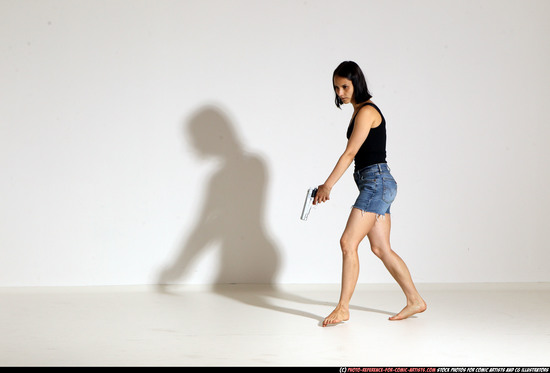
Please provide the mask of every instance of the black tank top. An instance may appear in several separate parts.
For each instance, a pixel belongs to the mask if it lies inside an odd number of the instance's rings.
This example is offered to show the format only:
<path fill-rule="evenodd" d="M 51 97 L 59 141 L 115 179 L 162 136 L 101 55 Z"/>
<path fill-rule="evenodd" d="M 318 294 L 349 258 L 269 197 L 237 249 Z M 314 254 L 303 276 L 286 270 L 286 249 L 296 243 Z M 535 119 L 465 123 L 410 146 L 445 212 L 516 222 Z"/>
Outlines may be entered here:
<path fill-rule="evenodd" d="M 374 103 L 365 103 L 361 108 L 367 105 L 369 105 L 373 107 L 380 113 L 382 120 L 381 124 L 375 128 L 371 128 L 367 137 L 355 157 L 355 172 L 373 164 L 382 163 L 386 163 L 386 124 L 385 119 L 380 110 Z M 350 138 L 354 128 L 355 116 L 354 114 L 347 131 L 347 138 Z"/>

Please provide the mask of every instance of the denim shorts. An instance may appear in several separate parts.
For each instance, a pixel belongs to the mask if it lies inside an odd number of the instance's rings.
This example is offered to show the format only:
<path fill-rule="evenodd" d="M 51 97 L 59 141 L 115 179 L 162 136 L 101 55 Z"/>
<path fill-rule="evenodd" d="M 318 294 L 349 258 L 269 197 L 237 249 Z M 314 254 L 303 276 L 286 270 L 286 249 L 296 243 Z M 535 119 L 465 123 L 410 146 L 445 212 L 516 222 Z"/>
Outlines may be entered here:
<path fill-rule="evenodd" d="M 396 196 L 397 192 L 397 184 L 390 172 L 389 166 L 385 163 L 379 163 L 364 168 L 358 171 L 354 172 L 354 179 L 358 188 L 360 193 L 353 207 L 366 212 L 371 212 L 380 215 L 390 214 L 390 207 Z"/>

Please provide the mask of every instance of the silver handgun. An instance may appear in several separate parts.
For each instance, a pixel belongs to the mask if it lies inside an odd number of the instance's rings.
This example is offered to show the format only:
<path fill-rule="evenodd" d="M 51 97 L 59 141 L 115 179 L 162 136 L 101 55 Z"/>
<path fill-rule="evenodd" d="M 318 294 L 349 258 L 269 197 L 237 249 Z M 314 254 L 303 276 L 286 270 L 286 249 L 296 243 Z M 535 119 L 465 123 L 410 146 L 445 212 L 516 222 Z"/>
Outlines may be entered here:
<path fill-rule="evenodd" d="M 301 220 L 307 220 L 308 216 L 313 204 L 313 201 L 315 197 L 317 192 L 317 188 L 309 188 L 306 197 L 302 211 L 301 218 Z"/>

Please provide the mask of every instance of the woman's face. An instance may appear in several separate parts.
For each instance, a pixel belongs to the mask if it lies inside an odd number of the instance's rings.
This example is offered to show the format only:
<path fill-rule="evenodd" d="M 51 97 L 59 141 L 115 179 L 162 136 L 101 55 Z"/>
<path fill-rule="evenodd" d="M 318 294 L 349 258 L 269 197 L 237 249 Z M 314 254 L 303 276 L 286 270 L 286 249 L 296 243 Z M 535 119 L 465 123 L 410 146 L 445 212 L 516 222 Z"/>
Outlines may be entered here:
<path fill-rule="evenodd" d="M 354 103 L 354 90 L 352 82 L 348 79 L 340 76 L 335 76 L 333 82 L 336 95 L 341 99 L 343 104 Z"/>

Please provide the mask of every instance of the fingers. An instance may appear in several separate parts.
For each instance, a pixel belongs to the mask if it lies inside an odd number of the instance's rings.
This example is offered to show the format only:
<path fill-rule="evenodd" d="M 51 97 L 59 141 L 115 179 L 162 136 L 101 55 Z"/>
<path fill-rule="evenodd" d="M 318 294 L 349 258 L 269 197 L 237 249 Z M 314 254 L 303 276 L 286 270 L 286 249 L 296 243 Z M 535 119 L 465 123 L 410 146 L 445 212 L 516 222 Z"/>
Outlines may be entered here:
<path fill-rule="evenodd" d="M 315 205 L 319 203 L 323 203 L 329 200 L 330 200 L 330 189 L 326 188 L 327 187 L 323 185 L 319 185 L 321 186 L 318 186 L 317 192 L 314 198 L 313 203 Z"/>
<path fill-rule="evenodd" d="M 330 200 L 329 195 L 328 195 L 321 193 L 318 192 L 315 198 L 314 199 L 313 204 L 315 205 L 319 203 L 323 203 L 329 200 Z"/>

